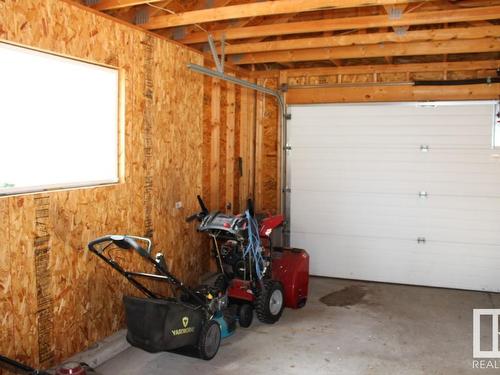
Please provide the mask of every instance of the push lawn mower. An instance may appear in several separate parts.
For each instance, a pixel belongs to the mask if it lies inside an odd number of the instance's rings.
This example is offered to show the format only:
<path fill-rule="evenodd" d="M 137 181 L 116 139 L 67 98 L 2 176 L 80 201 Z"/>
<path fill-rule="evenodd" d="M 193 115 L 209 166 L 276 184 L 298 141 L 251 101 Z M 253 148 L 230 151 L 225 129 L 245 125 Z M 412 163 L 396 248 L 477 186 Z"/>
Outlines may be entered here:
<path fill-rule="evenodd" d="M 124 296 L 127 328 L 127 339 L 131 345 L 138 347 L 150 352 L 167 351 L 190 346 L 197 347 L 201 358 L 208 360 L 215 356 L 219 348 L 221 337 L 229 336 L 234 330 L 236 318 L 227 307 L 228 298 L 225 291 L 213 286 L 201 285 L 193 289 L 187 287 L 169 272 L 163 254 L 159 252 L 154 258 L 151 254 L 152 244 L 149 239 L 134 236 L 108 235 L 91 241 L 88 245 L 89 250 L 95 254 L 123 276 L 133 285 L 143 293 L 147 298 L 140 298 L 129 296 Z M 150 264 L 154 267 L 156 273 L 136 272 L 127 271 L 119 265 L 113 257 L 113 251 L 118 249 L 135 251 Z M 151 290 L 141 281 L 148 279 L 166 283 L 172 287 L 175 297 L 163 297 Z M 138 242 L 148 244 L 146 248 L 141 247 Z"/>
<path fill-rule="evenodd" d="M 309 256 L 304 249 L 273 248 L 271 237 L 272 231 L 283 224 L 284 219 L 282 215 L 273 216 L 257 219 L 253 207 L 252 201 L 248 199 L 248 206 L 244 214 L 236 215 L 229 215 L 218 212 L 209 212 L 202 198 L 197 196 L 202 211 L 191 216 L 186 221 L 191 221 L 197 219 L 200 223 L 197 231 L 207 233 L 212 239 L 214 252 L 220 274 L 215 281 L 215 286 L 222 290 L 226 290 L 231 304 L 238 306 L 238 317 L 240 326 L 247 327 L 251 325 L 254 308 L 260 321 L 270 324 L 277 322 L 281 317 L 284 307 L 299 308 L 305 305 L 307 299 L 309 271 Z"/>

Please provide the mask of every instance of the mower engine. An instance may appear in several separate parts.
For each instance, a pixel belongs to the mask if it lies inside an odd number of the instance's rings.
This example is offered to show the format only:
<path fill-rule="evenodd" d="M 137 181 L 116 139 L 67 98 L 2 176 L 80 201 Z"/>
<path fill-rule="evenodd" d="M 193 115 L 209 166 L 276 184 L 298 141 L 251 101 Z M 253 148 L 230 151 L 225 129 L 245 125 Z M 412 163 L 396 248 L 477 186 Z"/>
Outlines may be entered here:
<path fill-rule="evenodd" d="M 194 291 L 201 299 L 205 301 L 208 310 L 210 314 L 214 315 L 223 310 L 228 306 L 228 301 L 227 292 L 218 288 L 214 286 L 206 285 L 201 285 L 194 289 Z"/>

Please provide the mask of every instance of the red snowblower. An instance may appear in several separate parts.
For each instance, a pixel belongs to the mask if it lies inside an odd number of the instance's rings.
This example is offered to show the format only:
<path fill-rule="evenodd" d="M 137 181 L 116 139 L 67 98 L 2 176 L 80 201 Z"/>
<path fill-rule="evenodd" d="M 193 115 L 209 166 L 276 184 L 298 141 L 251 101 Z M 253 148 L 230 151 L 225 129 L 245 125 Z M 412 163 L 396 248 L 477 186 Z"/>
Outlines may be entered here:
<path fill-rule="evenodd" d="M 235 305 L 240 326 L 249 327 L 252 322 L 254 309 L 259 320 L 265 323 L 272 324 L 279 320 L 285 307 L 296 309 L 302 307 L 306 304 L 308 293 L 309 265 L 309 255 L 304 249 L 273 247 L 272 234 L 275 229 L 282 226 L 284 219 L 283 215 L 270 216 L 256 218 L 252 201 L 248 200 L 247 209 L 243 214 L 230 215 L 219 212 L 209 212 L 202 198 L 197 196 L 201 211 L 187 218 L 187 222 L 199 220 L 198 232 L 208 233 L 212 240 L 213 254 L 216 260 L 220 274 L 216 277 L 215 286 L 223 290 L 227 290 L 230 304 Z"/>

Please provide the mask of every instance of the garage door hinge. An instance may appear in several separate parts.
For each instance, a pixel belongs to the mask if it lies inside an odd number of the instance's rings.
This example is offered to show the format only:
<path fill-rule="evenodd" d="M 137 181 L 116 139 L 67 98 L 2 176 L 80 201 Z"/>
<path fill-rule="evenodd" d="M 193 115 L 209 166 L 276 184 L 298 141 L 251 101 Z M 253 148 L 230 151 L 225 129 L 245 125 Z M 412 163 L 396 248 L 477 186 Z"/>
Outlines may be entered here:
<path fill-rule="evenodd" d="M 285 114 L 286 121 L 287 120 L 291 120 L 292 119 L 292 115 L 290 114 Z"/>
<path fill-rule="evenodd" d="M 281 191 L 284 193 L 291 193 L 291 188 L 285 188 Z"/>
<path fill-rule="evenodd" d="M 291 146 L 287 144 L 288 145 L 286 145 L 282 148 L 286 151 L 288 151 L 292 150 L 292 147 Z"/>
<path fill-rule="evenodd" d="M 425 244 L 426 242 L 426 238 L 424 237 L 418 237 L 417 239 L 417 243 L 421 244 Z"/>

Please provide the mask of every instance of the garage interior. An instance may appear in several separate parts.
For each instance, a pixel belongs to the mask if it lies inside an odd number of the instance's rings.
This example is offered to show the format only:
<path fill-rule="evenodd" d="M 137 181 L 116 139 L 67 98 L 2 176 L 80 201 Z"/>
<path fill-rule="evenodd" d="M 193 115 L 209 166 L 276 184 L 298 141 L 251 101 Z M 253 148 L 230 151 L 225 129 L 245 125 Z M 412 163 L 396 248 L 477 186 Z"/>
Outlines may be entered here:
<path fill-rule="evenodd" d="M 0 171 L 0 353 L 32 368 L 51 369 L 69 360 L 87 362 L 100 374 L 226 374 L 238 372 L 245 374 L 468 374 L 479 370 L 473 348 L 477 328 L 473 323 L 473 309 L 500 309 L 500 188 L 500 0 L 273 0 L 0 0 L 0 89 L 2 145 Z M 234 335 L 222 340 L 217 357 L 207 362 L 188 352 L 149 353 L 127 343 L 123 296 L 141 296 L 133 286 L 86 249 L 89 241 L 110 234 L 145 236 L 163 253 L 169 270 L 190 287 L 215 278 L 218 268 L 209 239 L 185 218 L 199 211 L 198 194 L 210 210 L 233 216 L 245 212 L 250 197 L 257 213 L 284 216 L 285 222 L 276 236 L 277 245 L 306 250 L 309 255 L 309 294 L 304 308 L 286 308 L 279 322 L 267 325 L 256 318 L 249 328 L 238 327 Z M 479 341 L 481 347 L 498 353 L 498 343 L 489 336 L 499 323 L 482 319 Z M 479 373 L 492 373 L 500 367 L 491 356 Z M 126 254 L 118 258 L 135 271 L 142 266 Z"/>

